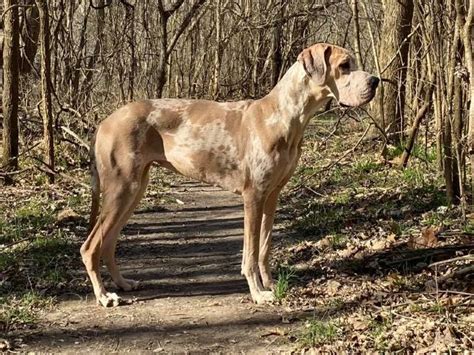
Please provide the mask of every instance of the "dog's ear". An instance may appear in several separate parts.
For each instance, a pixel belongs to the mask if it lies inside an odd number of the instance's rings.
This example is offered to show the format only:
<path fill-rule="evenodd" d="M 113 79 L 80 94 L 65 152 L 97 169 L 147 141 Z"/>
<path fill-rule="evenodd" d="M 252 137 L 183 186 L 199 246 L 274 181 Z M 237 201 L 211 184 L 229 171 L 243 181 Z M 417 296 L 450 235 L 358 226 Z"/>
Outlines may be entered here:
<path fill-rule="evenodd" d="M 312 79 L 317 85 L 323 85 L 326 81 L 326 77 L 328 70 L 329 58 L 331 54 L 332 49 L 330 45 L 326 44 L 317 44 L 305 49 L 300 53 L 298 57 L 298 61 L 302 64 L 306 72 Z"/>

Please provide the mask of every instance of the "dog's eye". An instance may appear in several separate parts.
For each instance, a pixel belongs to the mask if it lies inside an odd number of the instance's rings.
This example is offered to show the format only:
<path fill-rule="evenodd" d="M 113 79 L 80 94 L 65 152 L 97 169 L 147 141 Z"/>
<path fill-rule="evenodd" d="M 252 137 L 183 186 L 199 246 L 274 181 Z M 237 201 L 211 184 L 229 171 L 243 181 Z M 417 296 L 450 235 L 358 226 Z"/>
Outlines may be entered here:
<path fill-rule="evenodd" d="M 345 71 L 350 70 L 350 62 L 346 61 L 348 62 L 341 63 L 339 66 L 341 70 Z"/>

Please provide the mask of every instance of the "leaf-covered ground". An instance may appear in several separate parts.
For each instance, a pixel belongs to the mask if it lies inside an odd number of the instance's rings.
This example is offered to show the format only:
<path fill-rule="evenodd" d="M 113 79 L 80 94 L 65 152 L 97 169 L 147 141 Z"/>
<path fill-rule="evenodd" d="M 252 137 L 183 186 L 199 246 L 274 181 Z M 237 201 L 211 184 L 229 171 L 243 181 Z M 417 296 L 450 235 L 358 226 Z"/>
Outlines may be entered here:
<path fill-rule="evenodd" d="M 421 352 L 447 350 L 473 349 L 474 323 L 472 308 L 474 299 L 474 240 L 472 219 L 462 223 L 460 209 L 447 207 L 442 181 L 437 171 L 434 150 L 430 145 L 416 146 L 408 168 L 400 170 L 381 158 L 380 149 L 369 142 L 357 143 L 363 132 L 355 126 L 339 128 L 329 139 L 324 138 L 332 129 L 334 122 L 321 120 L 308 134 L 300 168 L 284 195 L 281 212 L 291 236 L 281 241 L 274 262 L 291 271 L 290 289 L 283 303 L 289 310 L 307 313 L 306 327 L 299 336 L 303 347 L 315 347 L 321 350 L 416 350 Z M 389 146 L 387 160 L 396 157 L 401 151 L 400 147 Z M 355 151 L 344 156 L 356 146 Z"/>

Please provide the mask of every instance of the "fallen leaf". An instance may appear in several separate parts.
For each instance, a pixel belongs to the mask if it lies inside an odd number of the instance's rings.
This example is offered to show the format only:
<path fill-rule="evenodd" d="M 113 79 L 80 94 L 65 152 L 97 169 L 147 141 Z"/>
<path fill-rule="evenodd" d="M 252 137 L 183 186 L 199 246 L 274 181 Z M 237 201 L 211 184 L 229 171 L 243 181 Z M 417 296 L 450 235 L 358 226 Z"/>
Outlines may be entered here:
<path fill-rule="evenodd" d="M 331 235 L 327 235 L 327 236 L 320 240 L 316 243 L 317 248 L 322 249 L 327 249 L 331 244 L 331 240 L 332 242 L 333 236 Z"/>
<path fill-rule="evenodd" d="M 338 281 L 332 280 L 331 280 L 327 282 L 327 294 L 331 296 L 335 295 L 336 294 L 338 290 L 341 285 Z"/>
<path fill-rule="evenodd" d="M 396 239 L 396 235 L 393 233 L 392 233 L 387 237 L 387 241 L 391 244 L 395 243 Z"/>
<path fill-rule="evenodd" d="M 81 218 L 76 212 L 69 208 L 67 208 L 58 213 L 57 219 L 58 223 L 66 223 L 73 222 L 76 220 Z"/>
<path fill-rule="evenodd" d="M 355 254 L 360 249 L 356 246 L 349 246 L 349 247 L 339 252 L 338 251 L 338 256 L 339 255 L 344 258 L 348 258 Z"/>
<path fill-rule="evenodd" d="M 1 352 L 5 352 L 12 349 L 11 344 L 5 339 L 0 339 L 0 350 Z"/>
<path fill-rule="evenodd" d="M 277 327 L 259 336 L 262 337 L 266 337 L 274 335 L 277 336 L 286 336 L 288 333 L 289 332 L 284 329 Z"/>
<path fill-rule="evenodd" d="M 369 325 L 369 322 L 365 319 L 363 319 L 359 317 L 350 317 L 349 319 L 348 317 L 348 322 L 352 327 L 355 331 L 362 331 L 367 329 Z"/>
<path fill-rule="evenodd" d="M 371 246 L 371 249 L 375 251 L 379 251 L 385 249 L 387 246 L 387 241 L 382 239 L 382 240 L 375 241 Z"/>
<path fill-rule="evenodd" d="M 408 247 L 414 249 L 427 248 L 431 248 L 436 246 L 438 242 L 437 236 L 440 231 L 440 228 L 426 227 L 428 228 L 423 229 L 419 235 L 415 237 L 411 235 L 408 243 Z"/>

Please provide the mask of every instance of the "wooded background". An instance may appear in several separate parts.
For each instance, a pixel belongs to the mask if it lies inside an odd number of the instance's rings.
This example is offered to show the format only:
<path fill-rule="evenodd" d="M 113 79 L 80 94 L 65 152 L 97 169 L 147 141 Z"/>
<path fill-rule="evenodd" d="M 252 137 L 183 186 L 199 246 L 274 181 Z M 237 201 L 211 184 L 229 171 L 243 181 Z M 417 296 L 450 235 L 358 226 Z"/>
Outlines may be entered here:
<path fill-rule="evenodd" d="M 343 1 L 225 0 L 50 0 L 4 0 L 2 8 L 3 112 L 2 122 L 3 138 L 0 176 L 6 184 L 11 184 L 32 165 L 43 172 L 51 183 L 57 175 L 88 166 L 89 141 L 98 122 L 123 103 L 144 98 L 177 97 L 229 100 L 261 97 L 269 91 L 294 61 L 303 48 L 316 42 L 331 42 L 352 50 L 360 67 L 381 77 L 383 83 L 365 115 L 364 124 L 371 126 L 370 137 L 381 140 L 382 155 L 387 144 L 400 144 L 404 149 L 399 159 L 390 163 L 404 167 L 416 142 L 428 148 L 435 146 L 439 171 L 444 177 L 449 201 L 466 207 L 471 190 L 474 161 L 474 117 L 472 67 L 474 40 L 472 22 L 474 7 L 473 0 L 428 0 L 422 1 L 396 0 Z"/>

